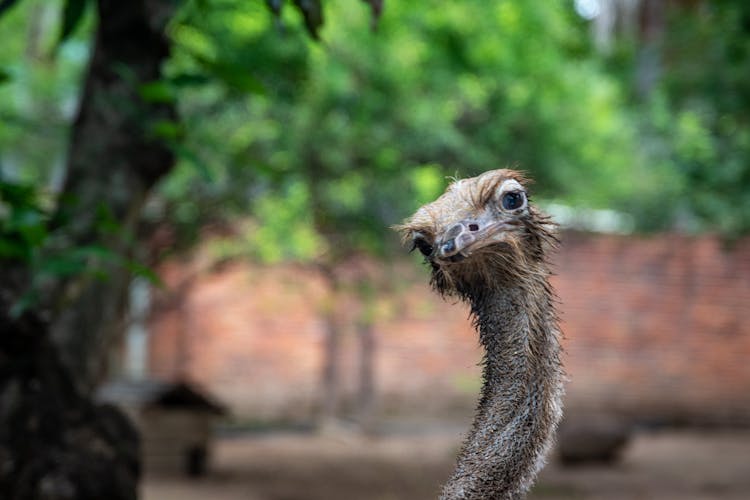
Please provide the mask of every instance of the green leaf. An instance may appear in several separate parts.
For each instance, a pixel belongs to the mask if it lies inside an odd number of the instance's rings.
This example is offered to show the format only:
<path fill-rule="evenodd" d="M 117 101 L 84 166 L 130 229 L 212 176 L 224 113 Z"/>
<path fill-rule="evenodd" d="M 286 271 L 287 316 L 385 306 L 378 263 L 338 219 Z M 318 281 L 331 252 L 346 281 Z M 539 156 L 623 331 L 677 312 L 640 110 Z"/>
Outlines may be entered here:
<path fill-rule="evenodd" d="M 0 68 L 0 85 L 7 82 L 11 79 L 11 74 L 6 70 L 2 68 Z"/>
<path fill-rule="evenodd" d="M 163 281 L 159 277 L 152 269 L 144 265 L 134 261 L 129 261 L 125 263 L 125 267 L 136 276 L 145 278 L 151 284 L 159 287 L 163 287 L 164 285 Z"/>
<path fill-rule="evenodd" d="M 193 151 L 180 143 L 174 143 L 170 146 L 179 159 L 184 160 L 195 168 L 204 181 L 209 183 L 214 181 L 214 177 L 206 163 Z"/>
<path fill-rule="evenodd" d="M 199 63 L 211 74 L 229 87 L 240 92 L 265 95 L 266 91 L 262 83 L 249 73 L 248 69 L 244 67 L 224 61 L 214 61 L 199 55 L 194 55 Z"/>
<path fill-rule="evenodd" d="M 151 125 L 151 132 L 153 136 L 161 139 L 176 140 L 182 137 L 184 132 L 182 125 L 179 122 L 171 120 L 158 120 Z"/>
<path fill-rule="evenodd" d="M 34 187 L 30 185 L 22 184 L 11 182 L 0 181 L 0 199 L 15 207 L 30 206 L 35 206 L 36 202 L 36 193 Z"/>
<path fill-rule="evenodd" d="M 110 207 L 102 202 L 96 208 L 96 229 L 106 234 L 116 234 L 121 230 L 122 226 L 118 220 L 114 215 Z"/>
<path fill-rule="evenodd" d="M 23 294 L 18 300 L 10 309 L 9 313 L 12 318 L 18 318 L 25 312 L 35 306 L 39 301 L 39 294 L 37 290 L 32 288 Z"/>
<path fill-rule="evenodd" d="M 223 74 L 219 71 L 220 78 L 231 88 L 244 93 L 255 94 L 265 94 L 266 90 L 260 81 L 248 73 L 239 72 L 227 67 L 227 72 Z"/>
<path fill-rule="evenodd" d="M 143 100 L 153 103 L 171 103 L 175 102 L 176 98 L 174 90 L 167 81 L 158 80 L 142 84 L 138 87 L 138 93 Z"/>
<path fill-rule="evenodd" d="M 71 36 L 82 20 L 88 1 L 86 0 L 66 0 L 63 11 L 63 18 L 61 32 L 57 45 L 58 47 L 63 43 Z"/>
<path fill-rule="evenodd" d="M 168 80 L 170 84 L 176 87 L 184 87 L 204 85 L 210 82 L 210 78 L 202 74 L 192 73 L 181 73 L 176 75 L 169 78 Z"/>
<path fill-rule="evenodd" d="M 41 262 L 39 268 L 39 273 L 59 277 L 68 277 L 80 274 L 86 269 L 87 265 L 86 261 L 75 255 L 67 254 L 47 258 Z"/>
<path fill-rule="evenodd" d="M 13 260 L 28 261 L 30 257 L 29 247 L 18 239 L 9 235 L 0 235 L 0 260 Z"/>

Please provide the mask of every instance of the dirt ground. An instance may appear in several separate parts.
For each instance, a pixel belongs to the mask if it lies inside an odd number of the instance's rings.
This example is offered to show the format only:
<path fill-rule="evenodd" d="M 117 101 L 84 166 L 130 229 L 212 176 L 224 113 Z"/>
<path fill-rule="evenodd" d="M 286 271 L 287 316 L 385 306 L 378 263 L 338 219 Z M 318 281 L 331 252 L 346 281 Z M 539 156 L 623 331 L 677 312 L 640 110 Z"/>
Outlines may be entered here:
<path fill-rule="evenodd" d="M 415 500 L 436 498 L 440 485 L 449 475 L 462 431 L 456 430 L 436 432 L 403 432 L 377 438 L 366 438 L 344 432 L 321 434 L 279 433 L 219 439 L 214 451 L 211 474 L 196 480 L 156 477 L 147 477 L 143 489 L 143 499 L 151 500 Z M 750 431 L 671 432 L 639 433 L 629 445 L 621 462 L 614 466 L 583 466 L 563 468 L 552 459 L 528 499 L 573 499 L 750 500 Z"/>

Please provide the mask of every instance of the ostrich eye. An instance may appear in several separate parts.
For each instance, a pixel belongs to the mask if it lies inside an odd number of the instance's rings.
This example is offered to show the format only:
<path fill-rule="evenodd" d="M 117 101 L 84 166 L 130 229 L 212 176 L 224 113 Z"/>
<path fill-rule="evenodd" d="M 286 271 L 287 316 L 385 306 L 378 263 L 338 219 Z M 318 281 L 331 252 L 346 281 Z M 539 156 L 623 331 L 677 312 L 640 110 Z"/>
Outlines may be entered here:
<path fill-rule="evenodd" d="M 512 192 L 508 192 L 503 195 L 501 200 L 502 208 L 506 210 L 514 210 L 519 208 L 523 206 L 525 199 L 523 192 L 513 191 Z"/>
<path fill-rule="evenodd" d="M 425 238 L 417 237 L 413 240 L 413 246 L 412 250 L 416 248 L 426 257 L 432 254 L 433 250 L 433 246 L 424 239 Z"/>

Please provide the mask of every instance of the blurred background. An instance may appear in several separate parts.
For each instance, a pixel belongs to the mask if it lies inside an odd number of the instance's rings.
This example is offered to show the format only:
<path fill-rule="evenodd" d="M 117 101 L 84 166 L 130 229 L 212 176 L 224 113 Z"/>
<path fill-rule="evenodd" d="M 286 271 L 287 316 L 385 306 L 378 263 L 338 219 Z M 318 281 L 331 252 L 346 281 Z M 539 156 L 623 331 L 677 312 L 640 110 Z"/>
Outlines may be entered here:
<path fill-rule="evenodd" d="M 743 0 L 366 1 L 198 0 L 2 0 L 0 9 L 0 498 L 288 499 L 434 499 L 450 473 L 479 392 L 481 351 L 465 305 L 441 299 L 428 288 L 429 272 L 389 228 L 441 193 L 451 179 L 509 166 L 533 177 L 532 199 L 560 224 L 562 244 L 553 259 L 569 379 L 558 443 L 530 498 L 744 499 L 750 496 L 750 100 L 750 3 Z"/>

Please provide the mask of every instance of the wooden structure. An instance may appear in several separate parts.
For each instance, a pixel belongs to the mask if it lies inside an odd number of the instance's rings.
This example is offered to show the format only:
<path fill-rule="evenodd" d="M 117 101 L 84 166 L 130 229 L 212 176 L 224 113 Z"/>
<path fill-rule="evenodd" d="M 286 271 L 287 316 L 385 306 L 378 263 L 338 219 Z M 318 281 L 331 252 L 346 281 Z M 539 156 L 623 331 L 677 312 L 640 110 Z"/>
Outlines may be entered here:
<path fill-rule="evenodd" d="M 140 431 L 142 464 L 146 474 L 201 476 L 206 472 L 210 455 L 212 435 L 212 423 L 226 412 L 223 406 L 214 401 L 212 397 L 190 383 L 184 382 L 167 383 L 153 380 L 132 381 L 122 380 L 106 384 L 99 390 L 98 399 L 119 406 L 129 415 Z"/>

